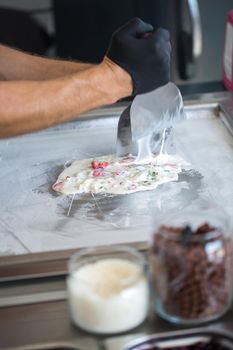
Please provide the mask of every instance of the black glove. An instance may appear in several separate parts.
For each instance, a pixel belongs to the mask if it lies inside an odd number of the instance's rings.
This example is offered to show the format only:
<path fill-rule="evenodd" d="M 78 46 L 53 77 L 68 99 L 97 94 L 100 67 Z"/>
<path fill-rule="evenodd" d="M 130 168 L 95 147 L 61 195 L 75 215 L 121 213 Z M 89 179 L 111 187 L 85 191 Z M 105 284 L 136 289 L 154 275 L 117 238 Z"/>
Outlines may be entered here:
<path fill-rule="evenodd" d="M 133 95 L 145 93 L 153 90 L 167 83 L 170 79 L 170 57 L 171 51 L 170 36 L 167 30 L 160 28 L 154 31 L 153 26 L 144 22 L 138 18 L 135 18 L 119 29 L 113 34 L 110 45 L 107 51 L 106 56 L 127 71 L 131 75 L 133 82 Z M 148 33 L 152 33 L 149 36 Z"/>

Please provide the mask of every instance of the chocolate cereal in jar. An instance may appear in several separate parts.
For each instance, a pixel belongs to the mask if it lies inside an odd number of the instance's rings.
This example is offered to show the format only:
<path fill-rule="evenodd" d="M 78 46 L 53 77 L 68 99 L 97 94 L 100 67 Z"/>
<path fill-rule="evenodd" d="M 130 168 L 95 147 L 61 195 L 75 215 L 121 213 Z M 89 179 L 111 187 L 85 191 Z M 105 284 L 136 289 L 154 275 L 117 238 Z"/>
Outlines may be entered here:
<path fill-rule="evenodd" d="M 233 246 L 231 234 L 226 216 L 218 207 L 205 201 L 196 207 L 187 208 L 180 212 L 167 213 L 166 219 L 162 219 L 154 233 L 150 254 L 150 262 L 152 286 L 154 298 L 155 312 L 163 318 L 175 323 L 186 324 L 196 324 L 216 319 L 225 313 L 228 309 L 232 302 L 233 280 L 233 274 L 232 270 L 233 262 Z"/>

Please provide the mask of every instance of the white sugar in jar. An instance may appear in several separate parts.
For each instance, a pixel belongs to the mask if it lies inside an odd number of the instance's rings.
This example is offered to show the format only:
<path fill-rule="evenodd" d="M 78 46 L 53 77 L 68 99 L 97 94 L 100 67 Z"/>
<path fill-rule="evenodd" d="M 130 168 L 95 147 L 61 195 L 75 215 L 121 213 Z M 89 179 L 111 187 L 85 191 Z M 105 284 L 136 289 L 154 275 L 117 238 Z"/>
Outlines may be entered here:
<path fill-rule="evenodd" d="M 129 247 L 124 247 L 107 248 L 106 249 L 98 248 L 84 249 L 72 256 L 69 265 L 69 275 L 67 281 L 69 305 L 72 319 L 75 324 L 86 331 L 105 334 L 122 332 L 134 328 L 144 321 L 147 315 L 149 300 L 149 292 L 148 281 L 144 270 L 145 266 L 145 262 L 141 254 Z"/>

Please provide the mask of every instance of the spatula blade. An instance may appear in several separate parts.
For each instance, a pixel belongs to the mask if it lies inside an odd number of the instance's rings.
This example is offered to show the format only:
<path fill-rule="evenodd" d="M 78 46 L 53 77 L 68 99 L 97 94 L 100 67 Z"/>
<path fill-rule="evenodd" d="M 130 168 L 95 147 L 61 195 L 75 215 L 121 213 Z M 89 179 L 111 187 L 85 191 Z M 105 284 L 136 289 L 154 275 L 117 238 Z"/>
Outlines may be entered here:
<path fill-rule="evenodd" d="M 136 155 L 137 155 L 137 144 L 134 142 L 132 142 L 132 135 L 131 128 L 130 113 L 131 103 L 122 113 L 119 119 L 118 126 L 117 134 L 117 138 L 116 153 L 118 157 L 123 157 L 129 154 Z"/>

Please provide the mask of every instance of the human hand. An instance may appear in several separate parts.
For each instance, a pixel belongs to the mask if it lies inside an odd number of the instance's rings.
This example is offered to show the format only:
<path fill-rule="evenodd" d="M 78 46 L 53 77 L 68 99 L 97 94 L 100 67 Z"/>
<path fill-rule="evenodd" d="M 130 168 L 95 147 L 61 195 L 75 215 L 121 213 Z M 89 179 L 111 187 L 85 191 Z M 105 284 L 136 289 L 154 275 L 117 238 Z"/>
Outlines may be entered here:
<path fill-rule="evenodd" d="M 111 60 L 127 71 L 131 75 L 133 82 L 133 95 L 145 93 L 153 90 L 169 82 L 170 76 L 170 59 L 171 51 L 170 36 L 167 30 L 160 28 L 154 30 L 153 26 L 144 22 L 138 18 L 134 18 L 115 32 L 112 37 L 110 45 L 107 51 L 106 56 Z"/>

